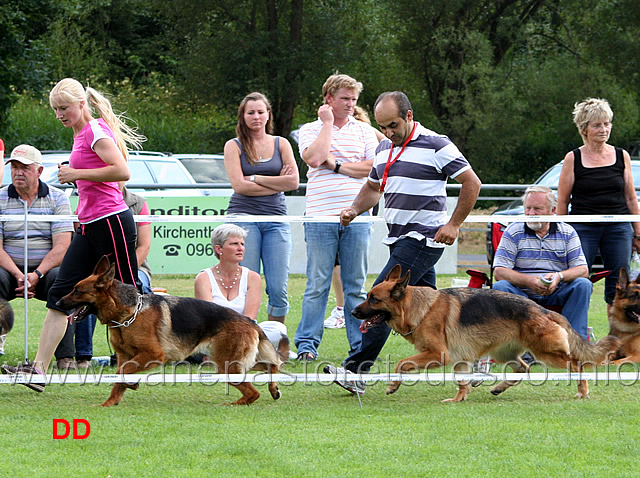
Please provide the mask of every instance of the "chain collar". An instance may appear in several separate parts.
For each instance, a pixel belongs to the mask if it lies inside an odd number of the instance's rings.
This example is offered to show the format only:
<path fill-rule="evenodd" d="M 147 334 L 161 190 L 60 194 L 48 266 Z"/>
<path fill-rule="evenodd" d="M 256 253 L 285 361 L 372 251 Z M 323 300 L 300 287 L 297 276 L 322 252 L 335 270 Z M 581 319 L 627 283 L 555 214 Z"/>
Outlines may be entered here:
<path fill-rule="evenodd" d="M 142 295 L 138 294 L 137 298 L 137 302 L 136 309 L 132 317 L 122 323 L 118 322 L 114 320 L 110 321 L 115 324 L 117 325 L 109 326 L 109 328 L 128 327 L 136 320 L 138 314 L 142 307 Z"/>

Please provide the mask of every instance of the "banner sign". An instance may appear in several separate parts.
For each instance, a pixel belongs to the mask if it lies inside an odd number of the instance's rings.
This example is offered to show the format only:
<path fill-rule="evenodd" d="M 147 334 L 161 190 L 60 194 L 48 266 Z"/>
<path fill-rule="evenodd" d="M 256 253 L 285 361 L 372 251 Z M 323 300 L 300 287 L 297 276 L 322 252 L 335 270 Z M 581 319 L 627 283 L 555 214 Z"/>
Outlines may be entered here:
<path fill-rule="evenodd" d="M 196 274 L 202 269 L 217 263 L 211 243 L 211 237 L 213 230 L 221 223 L 215 218 L 225 214 L 229 203 L 229 197 L 148 197 L 147 201 L 151 215 L 160 215 L 164 216 L 183 215 L 206 216 L 211 218 L 211 222 L 155 222 L 151 224 L 152 237 L 151 242 L 151 248 L 148 259 L 153 274 Z"/>
<path fill-rule="evenodd" d="M 230 197 L 204 197 L 200 196 L 186 197 L 160 197 L 150 196 L 146 198 L 151 215 L 172 216 L 182 216 L 187 215 L 211 217 L 211 222 L 151 222 L 151 248 L 147 258 L 153 274 L 196 274 L 201 270 L 217 263 L 211 243 L 211 235 L 214 228 L 222 223 L 215 218 L 226 214 Z M 76 210 L 78 198 L 71 196 L 71 203 L 72 211 Z"/>

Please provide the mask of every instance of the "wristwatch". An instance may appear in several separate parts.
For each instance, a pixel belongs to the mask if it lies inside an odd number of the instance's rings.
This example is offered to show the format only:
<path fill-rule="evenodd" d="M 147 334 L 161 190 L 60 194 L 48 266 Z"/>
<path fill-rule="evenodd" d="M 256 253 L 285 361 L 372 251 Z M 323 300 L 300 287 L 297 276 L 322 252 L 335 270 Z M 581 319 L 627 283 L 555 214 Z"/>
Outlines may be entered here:
<path fill-rule="evenodd" d="M 43 278 L 43 274 L 37 269 L 36 268 L 33 272 L 40 278 L 38 279 L 42 279 Z"/>
<path fill-rule="evenodd" d="M 563 283 L 565 279 L 564 280 L 564 276 L 562 272 L 559 272 L 558 274 L 560 279 L 560 283 Z"/>
<path fill-rule="evenodd" d="M 336 164 L 333 170 L 333 172 L 338 173 L 340 168 L 344 161 L 336 160 Z"/>

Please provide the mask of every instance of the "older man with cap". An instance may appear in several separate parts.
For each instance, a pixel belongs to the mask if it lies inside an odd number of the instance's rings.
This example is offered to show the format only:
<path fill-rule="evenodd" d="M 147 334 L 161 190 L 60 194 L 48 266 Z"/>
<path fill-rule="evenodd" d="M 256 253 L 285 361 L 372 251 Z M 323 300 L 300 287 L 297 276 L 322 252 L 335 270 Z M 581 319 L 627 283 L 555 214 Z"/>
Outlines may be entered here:
<path fill-rule="evenodd" d="M 17 296 L 23 296 L 27 287 L 27 297 L 46 301 L 49 289 L 55 279 L 60 264 L 71 241 L 73 225 L 70 220 L 57 222 L 33 221 L 28 222 L 27 241 L 27 275 L 24 274 L 25 255 L 24 240 L 24 223 L 20 221 L 0 221 L 0 297 L 10 301 Z M 39 178 L 43 170 L 41 152 L 28 144 L 15 147 L 5 164 L 10 164 L 12 184 L 0 188 L 0 215 L 23 215 L 26 203 L 28 215 L 72 215 L 69 200 L 61 190 L 43 183 Z M 4 349 L 5 336 L 0 336 L 0 351 Z"/>

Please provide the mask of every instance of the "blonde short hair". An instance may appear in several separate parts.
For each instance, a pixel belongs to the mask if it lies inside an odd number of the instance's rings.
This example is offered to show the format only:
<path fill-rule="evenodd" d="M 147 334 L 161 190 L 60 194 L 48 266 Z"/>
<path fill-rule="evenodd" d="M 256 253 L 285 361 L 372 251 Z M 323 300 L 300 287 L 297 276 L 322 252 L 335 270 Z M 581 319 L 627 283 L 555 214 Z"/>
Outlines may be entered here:
<path fill-rule="evenodd" d="M 339 89 L 342 88 L 352 90 L 357 90 L 359 96 L 363 88 L 362 83 L 347 75 L 343 74 L 334 74 L 327 78 L 322 88 L 322 93 L 325 103 L 327 95 L 334 97 Z"/>
<path fill-rule="evenodd" d="M 221 247 L 225 245 L 223 244 L 228 240 L 230 236 L 236 236 L 244 239 L 247 235 L 247 231 L 235 224 L 225 223 L 220 225 L 215 228 L 212 234 L 211 241 L 214 249 L 214 253 L 217 259 L 221 259 L 219 255 L 215 250 L 215 246 L 218 245 Z"/>
<path fill-rule="evenodd" d="M 574 103 L 573 120 L 578 129 L 583 141 L 586 142 L 586 136 L 585 131 L 589 122 L 603 120 L 611 122 L 613 117 L 613 112 L 607 100 L 606 99 L 592 98 L 588 98 L 580 102 Z"/>

